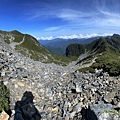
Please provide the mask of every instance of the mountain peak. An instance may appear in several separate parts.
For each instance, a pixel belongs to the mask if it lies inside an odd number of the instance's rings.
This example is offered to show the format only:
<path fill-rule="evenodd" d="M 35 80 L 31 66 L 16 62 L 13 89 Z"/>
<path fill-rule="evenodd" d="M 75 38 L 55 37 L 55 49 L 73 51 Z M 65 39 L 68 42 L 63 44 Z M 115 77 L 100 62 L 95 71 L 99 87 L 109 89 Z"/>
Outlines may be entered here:
<path fill-rule="evenodd" d="M 16 34 L 23 34 L 17 30 L 12 30 L 11 33 Z"/>
<path fill-rule="evenodd" d="M 73 44 L 69 45 L 66 49 L 66 56 L 75 56 L 79 57 L 80 60 L 77 60 L 80 62 L 76 62 L 81 64 L 83 65 L 85 63 L 90 63 L 94 60 L 95 62 L 94 64 L 90 65 L 90 67 L 95 68 L 102 69 L 107 72 L 111 75 L 119 75 L 120 73 L 120 36 L 116 34 L 115 34 L 110 38 L 100 38 L 96 40 L 91 43 L 86 45 L 78 44 Z M 80 57 L 84 54 L 87 54 L 87 56 L 83 58 Z M 96 59 L 95 61 L 94 59 L 95 57 Z"/>

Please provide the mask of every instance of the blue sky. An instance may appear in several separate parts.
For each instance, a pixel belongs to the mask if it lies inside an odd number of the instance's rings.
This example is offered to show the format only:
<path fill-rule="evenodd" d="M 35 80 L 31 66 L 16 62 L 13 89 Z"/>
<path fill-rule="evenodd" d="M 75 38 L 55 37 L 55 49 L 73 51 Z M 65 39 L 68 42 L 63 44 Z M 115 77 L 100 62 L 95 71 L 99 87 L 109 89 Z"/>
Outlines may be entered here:
<path fill-rule="evenodd" d="M 18 30 L 23 33 L 27 33 L 32 35 L 36 37 L 44 38 L 47 37 L 49 38 L 58 37 L 58 36 L 62 38 L 67 36 L 71 37 L 80 36 L 85 36 L 101 34 L 111 34 L 116 33 L 120 34 L 120 0 L 0 0 L 0 29 L 3 30 L 9 31 L 14 30 Z"/>

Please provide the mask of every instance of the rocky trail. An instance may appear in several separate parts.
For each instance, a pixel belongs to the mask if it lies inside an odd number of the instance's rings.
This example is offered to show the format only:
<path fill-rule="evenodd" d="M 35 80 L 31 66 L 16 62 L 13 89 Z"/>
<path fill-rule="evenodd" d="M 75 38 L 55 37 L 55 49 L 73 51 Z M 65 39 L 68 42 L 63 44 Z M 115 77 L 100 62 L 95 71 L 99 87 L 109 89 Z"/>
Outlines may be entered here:
<path fill-rule="evenodd" d="M 16 46 L 22 44 L 25 40 L 25 36 L 24 34 L 23 38 L 20 43 L 16 42 L 12 42 L 8 45 L 10 45 L 12 49 L 15 49 Z M 14 37 L 13 38 L 14 40 Z"/>
<path fill-rule="evenodd" d="M 74 64 L 67 66 L 61 66 L 54 64 L 46 64 L 36 61 L 34 61 L 29 58 L 25 57 L 19 53 L 15 52 L 10 46 L 2 41 L 0 41 L 0 81 L 3 81 L 6 86 L 10 89 L 10 106 L 13 116 L 9 120 L 13 120 L 15 111 L 14 108 L 17 101 L 21 100 L 22 96 L 25 91 L 31 91 L 34 96 L 34 101 L 35 105 L 39 112 L 41 116 L 41 120 L 85 120 L 89 119 L 90 120 L 95 120 L 91 118 L 94 116 L 99 120 L 120 120 L 120 76 L 116 77 L 111 77 L 106 73 L 99 72 L 94 74 L 87 72 L 85 73 L 75 72 L 75 69 L 77 69 Z M 93 111 L 96 115 L 91 114 Z"/>

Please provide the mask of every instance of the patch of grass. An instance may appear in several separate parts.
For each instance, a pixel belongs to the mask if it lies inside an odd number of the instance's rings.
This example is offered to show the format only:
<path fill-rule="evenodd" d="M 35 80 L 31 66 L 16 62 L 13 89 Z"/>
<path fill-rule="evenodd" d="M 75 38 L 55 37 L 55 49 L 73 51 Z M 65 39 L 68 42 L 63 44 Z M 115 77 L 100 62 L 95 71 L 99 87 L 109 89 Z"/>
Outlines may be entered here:
<path fill-rule="evenodd" d="M 89 71 L 91 73 L 95 73 L 95 69 L 94 69 L 90 67 L 84 67 L 86 68 L 82 68 L 78 69 L 78 71 L 83 72 Z"/>
<path fill-rule="evenodd" d="M 84 72 L 88 71 L 92 73 L 96 72 L 94 70 L 95 68 L 99 69 L 103 69 L 104 72 L 108 72 L 110 76 L 116 76 L 120 75 L 120 54 L 115 53 L 111 51 L 112 52 L 103 52 L 102 55 L 96 57 L 99 57 L 97 58 L 95 63 L 94 63 L 89 67 L 87 67 L 79 69 L 80 72 Z M 87 59 L 85 59 L 86 61 L 87 63 Z"/>
<path fill-rule="evenodd" d="M 106 110 L 103 112 L 111 114 L 118 115 L 120 116 L 120 109 L 119 111 L 115 110 Z"/>
<path fill-rule="evenodd" d="M 95 63 L 90 67 L 95 68 L 102 69 L 106 72 L 108 72 L 111 76 L 115 76 L 120 75 L 120 62 L 119 55 L 114 53 L 114 54 L 110 52 L 111 53 L 107 52 L 104 52 L 102 56 L 101 56 L 96 59 L 96 63 Z"/>
<path fill-rule="evenodd" d="M 10 44 L 10 42 L 9 37 L 6 37 L 5 40 L 6 43 L 9 44 Z"/>
<path fill-rule="evenodd" d="M 14 42 L 19 42 L 17 43 L 21 42 L 24 36 L 25 35 L 16 30 L 14 30 L 12 31 L 11 32 L 15 39 L 14 38 Z"/>
<path fill-rule="evenodd" d="M 10 108 L 9 104 L 10 92 L 8 88 L 1 82 L 0 83 L 0 111 L 5 110 L 9 110 Z"/>

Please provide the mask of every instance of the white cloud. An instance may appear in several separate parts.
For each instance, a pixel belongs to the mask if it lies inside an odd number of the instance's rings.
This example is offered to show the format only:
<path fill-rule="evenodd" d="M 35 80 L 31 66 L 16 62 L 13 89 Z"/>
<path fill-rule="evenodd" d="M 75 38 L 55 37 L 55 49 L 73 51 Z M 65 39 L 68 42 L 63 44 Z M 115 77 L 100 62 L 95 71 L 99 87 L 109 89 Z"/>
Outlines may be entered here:
<path fill-rule="evenodd" d="M 96 24 L 101 25 L 99 26 L 104 26 L 107 27 L 105 26 L 114 27 L 120 27 L 120 14 L 108 11 L 99 9 L 99 12 L 102 14 L 101 17 L 97 18 L 97 20 Z"/>
<path fill-rule="evenodd" d="M 78 22 L 76 23 L 81 22 L 81 19 L 86 17 L 90 17 L 91 15 L 88 13 L 83 12 L 71 9 L 64 9 L 59 12 L 61 13 L 56 14 L 58 18 L 62 19 L 69 22 L 75 23 Z"/>
<path fill-rule="evenodd" d="M 78 38 L 78 35 L 74 34 L 73 35 L 67 36 L 60 36 L 56 38 L 68 39 Z"/>
<path fill-rule="evenodd" d="M 48 37 L 41 37 L 35 38 L 38 40 L 51 40 L 55 38 L 52 36 Z"/>
<path fill-rule="evenodd" d="M 50 31 L 59 30 L 61 28 L 56 26 L 54 27 L 50 27 L 45 29 L 45 31 Z"/>
<path fill-rule="evenodd" d="M 77 34 L 79 35 L 74 34 L 69 36 L 60 36 L 56 38 L 70 39 L 79 38 L 77 39 L 84 38 L 88 38 L 100 36 L 106 36 L 110 35 L 111 36 L 113 34 L 104 33 L 106 34 L 99 34 L 93 33 L 95 34 L 84 34 L 86 35 L 82 34 Z"/>
<path fill-rule="evenodd" d="M 36 19 L 41 22 L 38 23 L 42 23 L 42 27 L 44 24 L 46 28 L 39 29 L 39 32 L 41 29 L 41 33 L 39 33 L 43 36 L 51 36 L 49 37 L 42 37 L 39 39 L 46 39 L 50 40 L 56 38 L 72 39 L 73 38 L 88 38 L 92 36 L 95 36 L 95 34 L 88 34 L 91 33 L 95 33 L 93 32 L 102 33 L 106 33 L 106 32 L 110 33 L 115 33 L 119 31 L 120 27 L 120 16 L 119 12 L 112 11 L 112 7 L 113 9 L 115 6 L 111 4 L 111 7 L 108 7 L 108 4 L 105 2 L 99 2 L 99 0 L 96 0 L 95 4 L 96 5 L 92 6 L 92 1 L 91 4 L 89 4 L 91 7 L 87 6 L 85 7 L 86 4 L 81 4 L 85 2 L 83 2 L 75 6 L 64 6 L 62 2 L 56 5 L 54 4 L 45 3 L 44 0 L 41 4 L 41 2 L 34 5 L 32 5 L 37 7 L 29 7 L 33 9 L 29 10 L 27 15 L 30 19 L 31 20 L 36 20 Z M 57 37 L 51 37 L 53 36 L 59 36 Z M 100 3 L 105 3 L 101 5 Z M 51 24 L 52 27 L 49 27 L 50 25 Z M 89 33 L 85 35 L 84 33 Z M 83 34 L 78 34 L 81 33 Z M 69 35 L 72 34 L 74 35 Z M 115 0 L 111 0 L 113 1 Z M 49 23 L 50 20 L 50 24 Z"/>
<path fill-rule="evenodd" d="M 53 36 L 47 37 L 42 37 L 36 38 L 39 40 L 51 40 L 56 38 L 67 39 L 71 39 L 78 38 L 76 39 L 86 38 L 90 38 L 100 36 L 112 36 L 114 34 L 109 33 L 99 34 L 93 33 L 95 34 L 79 34 L 77 35 L 75 34 L 67 36 L 66 34 L 66 36 L 62 36 L 54 37 Z"/>

